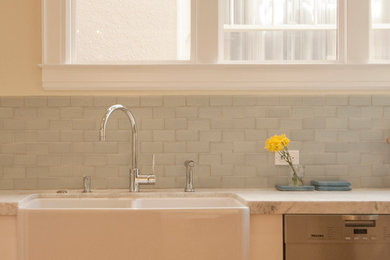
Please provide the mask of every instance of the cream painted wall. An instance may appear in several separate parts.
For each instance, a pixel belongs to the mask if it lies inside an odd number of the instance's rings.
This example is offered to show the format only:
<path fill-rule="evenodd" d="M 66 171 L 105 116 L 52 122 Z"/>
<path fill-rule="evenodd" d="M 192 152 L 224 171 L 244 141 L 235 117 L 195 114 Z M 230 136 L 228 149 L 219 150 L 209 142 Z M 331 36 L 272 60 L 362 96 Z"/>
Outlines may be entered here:
<path fill-rule="evenodd" d="M 9 96 L 42 95 L 46 96 L 59 95 L 160 95 L 179 95 L 204 94 L 211 95 L 216 94 L 223 95 L 256 94 L 260 95 L 265 94 L 280 93 L 273 91 L 174 91 L 154 91 L 150 92 L 134 91 L 75 91 L 44 91 L 41 85 L 41 71 L 38 65 L 41 61 L 41 0 L 0 0 L 0 30 L 1 34 L 0 41 L 0 96 Z M 283 91 L 283 94 L 308 94 L 321 92 L 322 93 L 333 93 L 330 91 L 319 91 L 306 92 L 298 91 Z M 355 95 L 364 91 L 354 92 Z M 352 92 L 343 91 L 344 94 Z M 372 91 L 365 91 L 372 94 Z"/>
<path fill-rule="evenodd" d="M 41 63 L 41 26 L 40 9 L 41 7 L 40 0 L 0 0 L 0 30 L 1 34 L 0 47 L 0 95 L 19 95 L 44 94 L 41 85 L 41 71 L 37 64 Z"/>

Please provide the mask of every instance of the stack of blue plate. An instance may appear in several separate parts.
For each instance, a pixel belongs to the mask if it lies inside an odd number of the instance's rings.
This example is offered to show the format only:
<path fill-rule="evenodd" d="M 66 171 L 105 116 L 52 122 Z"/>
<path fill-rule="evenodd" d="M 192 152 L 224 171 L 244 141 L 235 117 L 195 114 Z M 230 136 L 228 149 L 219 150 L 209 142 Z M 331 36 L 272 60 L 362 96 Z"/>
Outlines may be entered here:
<path fill-rule="evenodd" d="M 333 181 L 319 180 L 313 180 L 312 179 L 311 184 L 314 185 L 315 189 L 319 191 L 348 191 L 352 190 L 351 185 L 351 183 L 347 181 L 341 181 L 337 180 Z"/>
<path fill-rule="evenodd" d="M 275 185 L 275 187 L 277 190 L 284 191 L 312 191 L 314 190 L 314 186 L 300 186 L 284 185 Z"/>

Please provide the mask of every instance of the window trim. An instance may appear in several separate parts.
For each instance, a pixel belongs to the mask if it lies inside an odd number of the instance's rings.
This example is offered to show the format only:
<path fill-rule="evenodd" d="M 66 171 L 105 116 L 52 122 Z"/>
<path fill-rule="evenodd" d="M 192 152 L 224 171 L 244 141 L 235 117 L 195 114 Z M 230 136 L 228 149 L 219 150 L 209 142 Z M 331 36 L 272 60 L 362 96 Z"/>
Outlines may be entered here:
<path fill-rule="evenodd" d="M 66 0 L 42 0 L 42 9 L 44 18 L 43 27 L 43 49 L 42 86 L 46 90 L 220 90 L 388 90 L 390 86 L 389 64 L 369 64 L 369 45 L 370 13 L 366 12 L 366 18 L 362 17 L 358 10 L 365 8 L 363 4 L 358 6 L 350 1 L 348 5 L 346 0 L 341 0 L 340 13 L 348 9 L 349 15 L 339 15 L 339 62 L 335 63 L 275 64 L 226 64 L 218 63 L 218 58 L 220 54 L 218 38 L 220 22 L 216 13 L 220 12 L 218 5 L 219 0 L 192 0 L 192 41 L 191 62 L 170 62 L 148 64 L 114 65 L 71 65 L 65 64 L 66 41 L 64 35 L 67 30 L 65 18 Z M 367 4 L 370 9 L 370 0 L 359 0 Z M 367 22 L 361 27 L 365 18 Z M 346 29 L 347 24 L 351 25 Z"/>
<path fill-rule="evenodd" d="M 43 88 L 53 90 L 382 90 L 389 89 L 390 84 L 389 65 L 377 64 L 354 65 L 350 64 L 321 64 L 311 65 L 307 64 L 297 65 L 276 64 L 258 65 L 242 64 L 238 65 L 228 64 L 224 65 L 220 64 L 202 65 L 195 64 L 179 65 L 170 65 L 58 65 L 43 65 Z"/>

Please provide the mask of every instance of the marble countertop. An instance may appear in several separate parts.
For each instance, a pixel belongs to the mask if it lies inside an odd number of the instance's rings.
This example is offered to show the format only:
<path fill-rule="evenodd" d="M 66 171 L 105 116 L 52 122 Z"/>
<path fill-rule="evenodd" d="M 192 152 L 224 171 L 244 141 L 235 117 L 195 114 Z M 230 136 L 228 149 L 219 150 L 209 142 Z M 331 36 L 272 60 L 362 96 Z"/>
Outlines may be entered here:
<path fill-rule="evenodd" d="M 390 214 L 390 189 L 356 189 L 352 191 L 345 191 L 341 192 L 331 191 L 321 191 L 285 192 L 277 191 L 274 189 L 199 189 L 193 193 L 186 193 L 178 189 L 144 190 L 139 193 L 130 193 L 126 190 L 95 190 L 91 193 L 87 194 L 83 193 L 79 190 L 69 190 L 64 194 L 59 194 L 54 191 L 41 190 L 37 191 L 32 190 L 14 191 L 0 191 L 0 215 L 16 215 L 19 203 L 37 197 L 71 197 L 75 198 L 92 197 L 108 197 L 112 198 L 127 197 L 198 197 L 218 197 L 225 196 L 234 197 L 249 207 L 252 214 Z"/>

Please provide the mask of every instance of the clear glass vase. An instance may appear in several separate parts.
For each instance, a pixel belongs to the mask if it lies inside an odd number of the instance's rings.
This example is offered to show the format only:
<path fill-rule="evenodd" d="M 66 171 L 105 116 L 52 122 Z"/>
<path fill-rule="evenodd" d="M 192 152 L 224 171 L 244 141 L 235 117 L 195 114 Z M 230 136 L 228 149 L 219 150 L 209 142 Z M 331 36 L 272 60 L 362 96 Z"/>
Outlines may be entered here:
<path fill-rule="evenodd" d="M 292 186 L 304 186 L 304 167 L 301 165 L 293 165 L 294 171 L 290 166 L 289 173 L 290 171 L 289 180 L 289 185 Z"/>

